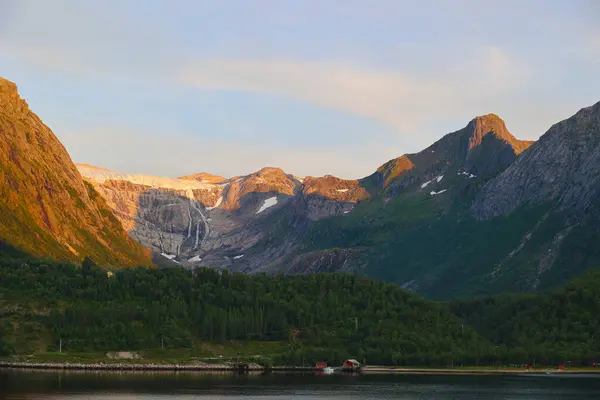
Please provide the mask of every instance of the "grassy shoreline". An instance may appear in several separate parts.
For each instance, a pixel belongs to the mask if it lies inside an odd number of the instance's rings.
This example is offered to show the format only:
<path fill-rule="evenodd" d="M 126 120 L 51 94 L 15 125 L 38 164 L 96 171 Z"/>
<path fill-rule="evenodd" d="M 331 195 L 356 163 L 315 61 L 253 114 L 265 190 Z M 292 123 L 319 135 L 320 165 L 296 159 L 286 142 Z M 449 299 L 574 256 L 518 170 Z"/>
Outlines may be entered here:
<path fill-rule="evenodd" d="M 31 358 L 26 359 L 14 357 L 10 358 L 0 358 L 0 369 L 33 370 L 46 370 L 122 372 L 187 372 L 201 371 L 210 372 L 239 372 L 238 363 L 246 363 L 248 367 L 245 372 L 318 372 L 322 369 L 311 366 L 267 366 L 247 360 L 218 360 L 221 362 L 193 361 L 188 360 L 165 362 L 158 362 L 154 360 L 112 360 L 108 359 L 80 361 L 42 361 Z M 555 367 L 540 367 L 528 370 L 520 367 L 515 367 L 471 366 L 439 368 L 384 366 L 371 366 L 367 365 L 362 368 L 361 374 L 386 375 L 532 375 L 545 375 L 600 374 L 600 368 L 588 367 L 569 368 L 562 370 Z"/>

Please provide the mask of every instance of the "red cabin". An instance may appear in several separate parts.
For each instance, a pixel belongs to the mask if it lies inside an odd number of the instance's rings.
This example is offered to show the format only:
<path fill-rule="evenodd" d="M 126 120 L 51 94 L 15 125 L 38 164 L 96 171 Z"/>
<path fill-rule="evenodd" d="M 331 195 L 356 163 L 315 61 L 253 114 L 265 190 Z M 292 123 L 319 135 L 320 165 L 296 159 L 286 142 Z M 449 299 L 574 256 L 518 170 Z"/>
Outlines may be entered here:
<path fill-rule="evenodd" d="M 322 369 L 327 367 L 327 363 L 325 362 L 317 362 L 316 364 L 316 368 L 322 368 Z"/>
<path fill-rule="evenodd" d="M 343 362 L 343 369 L 347 370 L 356 371 L 360 370 L 360 364 L 357 360 L 353 359 L 349 359 Z"/>

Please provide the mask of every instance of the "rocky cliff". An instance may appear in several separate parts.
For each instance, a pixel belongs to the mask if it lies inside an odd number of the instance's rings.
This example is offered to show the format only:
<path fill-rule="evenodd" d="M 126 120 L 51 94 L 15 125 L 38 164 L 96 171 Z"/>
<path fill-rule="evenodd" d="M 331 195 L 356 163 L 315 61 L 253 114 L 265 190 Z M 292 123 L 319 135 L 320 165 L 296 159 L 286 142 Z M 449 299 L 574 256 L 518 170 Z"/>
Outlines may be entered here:
<path fill-rule="evenodd" d="M 241 270 L 258 270 L 287 253 L 291 245 L 299 240 L 298 232 L 285 244 L 279 243 L 262 252 L 252 257 L 242 255 L 274 233 L 274 229 L 284 220 L 297 228 L 306 227 L 308 222 L 335 215 L 347 214 L 357 202 L 368 197 L 368 193 L 361 187 L 359 180 L 344 180 L 330 176 L 299 178 L 292 176 L 277 168 L 267 167 L 249 175 L 230 178 L 224 178 L 204 173 L 191 175 L 180 178 L 169 178 L 121 173 L 80 163 L 78 167 L 81 173 L 105 199 L 132 237 L 166 259 L 185 265 L 196 266 L 226 266 Z"/>
<path fill-rule="evenodd" d="M 517 140 L 508 130 L 503 120 L 493 113 L 474 118 L 466 127 L 460 130 L 446 135 L 424 150 L 418 153 L 405 155 L 389 161 L 377 169 L 375 173 L 363 180 L 366 187 L 374 187 L 386 190 L 391 196 L 395 196 L 406 187 L 419 182 L 423 183 L 439 176 L 445 175 L 449 172 L 464 172 L 482 178 L 489 178 L 504 170 L 525 150 L 534 142 Z"/>
<path fill-rule="evenodd" d="M 117 266 L 151 265 L 149 253 L 129 237 L 104 200 L 90 185 L 85 183 L 65 149 L 53 133 L 29 108 L 26 102 L 19 96 L 16 85 L 0 77 L 0 240 L 30 254 L 62 260 L 80 261 L 86 256 L 90 256 L 95 262 Z"/>
<path fill-rule="evenodd" d="M 600 187 L 600 176 L 596 173 L 600 155 L 599 105 L 597 104 L 554 126 L 536 143 L 516 139 L 497 115 L 490 114 L 474 118 L 464 128 L 446 135 L 419 153 L 407 154 L 387 162 L 365 179 L 344 180 L 331 176 L 298 178 L 276 168 L 265 168 L 250 175 L 227 178 L 201 173 L 177 179 L 122 174 L 82 165 L 80 171 L 106 199 L 133 237 L 167 259 L 189 267 L 206 266 L 250 273 L 259 272 L 295 274 L 325 272 L 355 272 L 398 283 L 404 287 L 434 298 L 464 297 L 507 291 L 532 292 L 561 283 L 600 261 L 600 229 L 598 224 Z"/>
<path fill-rule="evenodd" d="M 553 126 L 518 160 L 496 178 L 487 183 L 478 195 L 473 205 L 473 211 L 476 216 L 484 219 L 507 214 L 528 203 L 558 202 L 562 209 L 580 212 L 590 208 L 600 197 L 600 102 L 590 107 L 582 109 L 572 117 Z"/>
<path fill-rule="evenodd" d="M 392 160 L 368 178 L 370 185 L 379 184 L 385 194 L 383 201 L 376 197 L 359 206 L 345 219 L 326 219 L 313 224 L 307 236 L 310 240 L 304 253 L 345 255 L 341 248 L 354 256 L 339 264 L 374 277 L 399 283 L 406 288 L 436 298 L 464 297 L 507 291 L 533 292 L 560 284 L 589 268 L 600 265 L 600 173 L 600 104 L 596 104 L 555 125 L 534 144 L 516 140 L 496 115 L 477 117 L 463 129 L 447 135 L 422 152 Z M 314 269 L 314 257 L 295 257 L 293 269 L 298 270 L 298 262 L 305 262 L 307 270 Z M 326 270 L 331 267 L 321 261 Z M 362 254 L 357 260 L 356 251 Z"/>

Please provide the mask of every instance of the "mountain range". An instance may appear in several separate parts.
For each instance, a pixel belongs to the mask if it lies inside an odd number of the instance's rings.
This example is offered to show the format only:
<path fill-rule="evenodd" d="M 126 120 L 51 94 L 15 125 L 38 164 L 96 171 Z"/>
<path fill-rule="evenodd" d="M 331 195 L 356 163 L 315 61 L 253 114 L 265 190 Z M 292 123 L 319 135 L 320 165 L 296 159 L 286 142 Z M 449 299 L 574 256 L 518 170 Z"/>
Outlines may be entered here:
<path fill-rule="evenodd" d="M 599 201 L 600 197 L 600 103 L 584 109 L 565 121 L 555 124 L 536 143 L 515 139 L 499 116 L 490 114 L 474 118 L 462 129 L 446 135 L 422 151 L 388 161 L 367 177 L 350 181 L 334 177 L 297 177 L 272 166 L 248 175 L 226 178 L 204 172 L 175 178 L 122 173 L 84 164 L 74 166 L 58 141 L 17 95 L 15 86 L 4 81 L 1 96 L 4 144 L 0 149 L 0 159 L 7 173 L 2 176 L 0 210 L 23 232 L 13 238 L 4 233 L 1 240 L 26 251 L 53 257 L 83 256 L 86 244 L 81 237 L 93 237 L 96 250 L 90 255 L 98 262 L 123 262 L 123 266 L 144 261 L 142 246 L 151 250 L 154 264 L 169 266 L 225 268 L 238 272 L 300 274 L 323 272 L 352 272 L 398 283 L 405 288 L 433 298 L 469 297 L 506 291 L 534 292 L 563 282 L 600 263 Z M 19 150 L 29 142 L 28 133 L 37 139 L 26 152 L 31 166 L 23 170 Z M 51 245 L 38 246 L 27 230 L 44 232 L 38 235 Z M 85 230 L 85 235 L 57 226 L 58 222 Z M 15 205 L 27 208 L 30 219 L 25 218 Z M 60 213 L 60 217 L 44 217 L 44 210 Z M 39 141 L 38 130 L 53 140 Z M 139 246 L 123 234 L 127 231 Z M 10 231 L 6 224 L 0 226 L 4 232 Z"/>

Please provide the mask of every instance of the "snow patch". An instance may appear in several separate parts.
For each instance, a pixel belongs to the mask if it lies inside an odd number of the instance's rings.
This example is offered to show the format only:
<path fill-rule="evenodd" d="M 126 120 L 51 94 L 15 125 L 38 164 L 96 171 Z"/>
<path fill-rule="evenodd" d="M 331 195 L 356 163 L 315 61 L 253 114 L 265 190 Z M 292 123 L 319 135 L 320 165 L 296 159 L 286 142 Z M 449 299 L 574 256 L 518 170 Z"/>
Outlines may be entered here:
<path fill-rule="evenodd" d="M 476 177 L 477 176 L 473 174 L 465 171 L 461 172 L 458 173 L 459 177 L 460 175 L 468 177 L 468 179 L 472 179 Z"/>
<path fill-rule="evenodd" d="M 243 255 L 234 256 L 233 259 L 240 259 L 245 255 L 241 254 Z"/>
<path fill-rule="evenodd" d="M 174 255 L 166 253 L 161 253 L 162 256 L 171 260 L 172 260 L 177 256 L 175 255 Z"/>
<path fill-rule="evenodd" d="M 201 259 L 199 255 L 197 255 L 193 257 L 189 259 L 188 258 L 188 262 L 197 262 L 201 261 Z"/>
<path fill-rule="evenodd" d="M 337 189 L 336 192 L 338 192 L 343 193 L 348 191 L 350 189 Z"/>
<path fill-rule="evenodd" d="M 266 199 L 263 204 L 256 213 L 257 214 L 262 212 L 268 208 L 269 208 L 277 204 L 277 197 L 273 197 Z"/>
<path fill-rule="evenodd" d="M 176 255 L 174 255 L 166 253 L 161 253 L 162 256 L 178 264 L 180 264 L 180 262 L 176 260 L 175 259 Z"/>
<path fill-rule="evenodd" d="M 434 196 L 435 195 L 441 194 L 447 191 L 447 189 L 443 189 L 443 190 L 437 192 L 433 191 L 430 192 L 430 195 Z"/>

